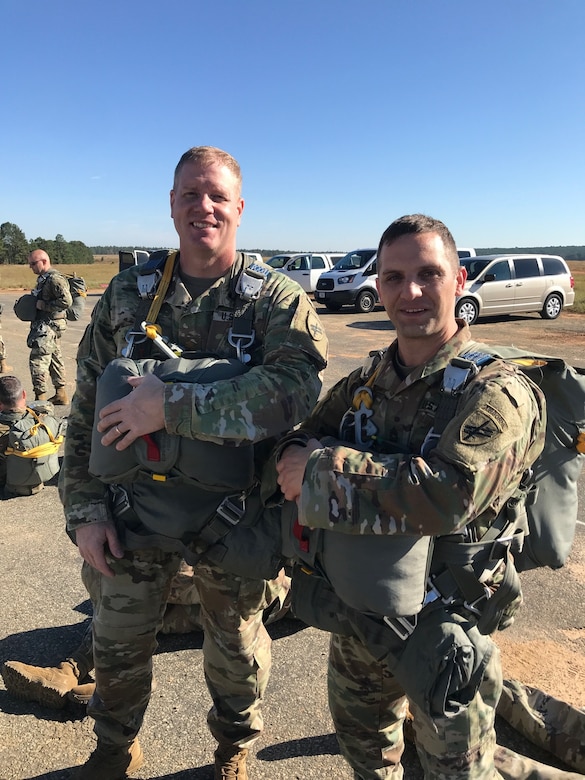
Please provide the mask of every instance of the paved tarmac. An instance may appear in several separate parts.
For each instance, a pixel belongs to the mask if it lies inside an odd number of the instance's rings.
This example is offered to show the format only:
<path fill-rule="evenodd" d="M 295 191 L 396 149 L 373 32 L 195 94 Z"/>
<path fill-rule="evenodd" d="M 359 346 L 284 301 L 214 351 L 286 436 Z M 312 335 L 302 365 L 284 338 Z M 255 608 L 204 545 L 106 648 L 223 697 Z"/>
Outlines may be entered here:
<path fill-rule="evenodd" d="M 36 496 L 2 501 L 0 556 L 0 663 L 11 658 L 42 665 L 55 664 L 74 648 L 88 620 L 90 606 L 79 577 L 80 558 L 66 535 L 55 483 Z M 327 635 L 290 619 L 272 626 L 274 667 L 265 707 L 265 732 L 250 761 L 250 780 L 307 780 L 327 778 L 350 780 L 351 775 L 338 750 L 327 708 L 325 671 L 328 641 Z M 206 780 L 212 777 L 211 763 L 214 744 L 204 722 L 209 701 L 202 673 L 201 634 L 162 637 L 154 663 L 158 686 L 152 698 L 141 737 L 147 764 L 135 777 L 163 780 Z M 69 776 L 66 770 L 85 759 L 93 747 L 92 722 L 80 712 L 65 710 L 58 712 L 10 698 L 0 680 L 0 780 L 61 780 Z M 585 576 L 575 577 L 564 569 L 559 572 L 538 571 L 523 576 L 527 604 L 512 630 L 518 636 L 547 636 L 570 645 L 585 658 L 585 633 L 582 605 L 585 598 Z M 319 309 L 331 341 L 331 363 L 324 380 L 327 386 L 361 362 L 361 357 L 371 349 L 385 346 L 394 337 L 383 311 L 360 316 L 348 312 L 333 315 Z M 561 354 L 562 335 L 568 330 L 577 346 L 567 348 L 567 357 L 575 361 L 583 354 L 583 319 L 562 316 L 541 335 L 542 321 L 528 317 L 478 325 L 473 334 L 479 340 L 488 340 L 493 331 L 495 340 L 521 345 L 517 335 L 528 328 L 525 346 Z M 2 324 L 10 362 L 31 394 L 26 343 L 27 326 L 17 320 L 11 309 L 17 293 L 0 293 L 4 309 Z M 70 395 L 74 389 L 74 361 L 76 349 L 96 297 L 91 297 L 84 321 L 71 324 L 63 340 Z M 499 742 L 543 761 L 547 758 L 498 722 Z M 422 773 L 412 746 L 405 752 L 405 778 L 420 780 Z M 585 565 L 585 526 L 580 524 L 572 558 Z M 503 326 L 512 326 L 515 339 L 504 341 Z M 582 500 L 579 520 L 585 520 Z M 566 639 L 570 628 L 575 639 Z"/>

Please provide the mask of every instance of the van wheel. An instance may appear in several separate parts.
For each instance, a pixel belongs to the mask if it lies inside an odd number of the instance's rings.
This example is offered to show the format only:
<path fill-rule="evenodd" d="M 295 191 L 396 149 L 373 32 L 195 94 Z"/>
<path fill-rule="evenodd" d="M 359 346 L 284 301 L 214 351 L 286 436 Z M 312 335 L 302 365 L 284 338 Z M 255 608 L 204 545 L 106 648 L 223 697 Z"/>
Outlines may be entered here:
<path fill-rule="evenodd" d="M 546 299 L 541 314 L 542 318 L 551 320 L 557 318 L 560 314 L 562 310 L 563 304 L 561 297 L 557 294 L 551 294 Z"/>
<path fill-rule="evenodd" d="M 456 317 L 464 320 L 469 326 L 475 323 L 479 315 L 479 308 L 477 303 L 471 298 L 462 298 L 456 303 L 455 312 Z"/>
<path fill-rule="evenodd" d="M 332 302 L 327 302 L 326 301 L 325 306 L 327 310 L 333 312 L 337 312 L 341 310 L 342 306 L 341 304 Z"/>
<path fill-rule="evenodd" d="M 368 313 L 374 310 L 377 300 L 375 294 L 368 290 L 363 290 L 358 296 L 355 303 L 355 310 L 359 313 Z"/>

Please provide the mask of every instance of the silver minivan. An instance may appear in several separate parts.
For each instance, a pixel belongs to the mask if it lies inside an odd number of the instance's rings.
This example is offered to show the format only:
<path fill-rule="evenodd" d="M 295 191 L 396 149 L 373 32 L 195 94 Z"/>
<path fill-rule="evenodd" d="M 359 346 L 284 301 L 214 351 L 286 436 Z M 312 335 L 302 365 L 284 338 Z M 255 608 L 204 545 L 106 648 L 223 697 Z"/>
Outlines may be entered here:
<path fill-rule="evenodd" d="M 481 316 L 509 314 L 524 312 L 539 312 L 544 319 L 556 319 L 564 308 L 574 304 L 574 279 L 564 259 L 558 256 L 535 254 L 502 254 L 477 256 L 461 259 L 461 265 L 467 269 L 465 292 L 456 300 L 455 315 L 472 325 Z"/>

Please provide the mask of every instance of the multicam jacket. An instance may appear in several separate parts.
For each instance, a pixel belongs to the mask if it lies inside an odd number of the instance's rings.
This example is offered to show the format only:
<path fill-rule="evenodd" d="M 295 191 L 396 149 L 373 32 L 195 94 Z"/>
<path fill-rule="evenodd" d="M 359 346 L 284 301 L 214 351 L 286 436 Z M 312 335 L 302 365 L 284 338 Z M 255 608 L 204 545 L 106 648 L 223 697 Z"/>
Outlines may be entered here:
<path fill-rule="evenodd" d="M 43 308 L 37 310 L 35 322 L 44 321 L 57 321 L 60 329 L 64 329 L 66 325 L 66 311 L 72 304 L 72 297 L 67 279 L 60 273 L 54 269 L 50 269 L 38 277 L 35 292 L 37 298 L 43 302 Z"/>
<path fill-rule="evenodd" d="M 269 451 L 271 440 L 300 422 L 315 405 L 321 386 L 320 372 L 326 367 L 327 339 L 310 300 L 295 282 L 270 268 L 258 300 L 254 302 L 254 328 L 256 337 L 250 352 L 250 370 L 242 376 L 205 386 L 177 383 L 165 387 L 164 407 L 165 427 L 168 433 L 237 445 L 252 442 L 259 449 Z M 110 360 L 121 356 L 128 331 L 133 328 L 138 304 L 137 280 L 138 268 L 133 267 L 116 275 L 96 305 L 78 350 L 77 384 L 69 418 L 60 488 L 69 532 L 87 523 L 104 521 L 109 518 L 105 485 L 88 473 L 88 464 L 94 415 L 96 381 Z M 212 328 L 214 323 L 233 317 L 234 307 L 243 305 L 241 300 L 233 297 L 238 274 L 251 262 L 239 253 L 232 268 L 199 298 L 192 300 L 176 272 L 157 320 L 164 336 L 188 351 L 213 351 L 221 356 L 236 357 L 227 339 L 227 328 Z"/>
<path fill-rule="evenodd" d="M 484 367 L 464 391 L 456 413 L 435 447 L 424 457 L 419 453 L 433 424 L 441 391 L 443 371 L 453 357 L 462 353 L 470 339 L 469 328 L 461 323 L 458 333 L 430 360 L 402 380 L 394 369 L 395 342 L 386 351 L 372 389 L 371 441 L 364 452 L 340 441 L 340 421 L 351 406 L 356 391 L 364 382 L 359 368 L 330 390 L 301 428 L 326 441 L 328 445 L 309 456 L 299 504 L 299 524 L 350 534 L 398 534 L 434 536 L 456 533 L 467 525 L 475 538 L 480 538 L 517 487 L 526 469 L 532 464 L 543 448 L 546 419 L 543 395 L 529 379 L 513 366 L 498 359 Z"/>

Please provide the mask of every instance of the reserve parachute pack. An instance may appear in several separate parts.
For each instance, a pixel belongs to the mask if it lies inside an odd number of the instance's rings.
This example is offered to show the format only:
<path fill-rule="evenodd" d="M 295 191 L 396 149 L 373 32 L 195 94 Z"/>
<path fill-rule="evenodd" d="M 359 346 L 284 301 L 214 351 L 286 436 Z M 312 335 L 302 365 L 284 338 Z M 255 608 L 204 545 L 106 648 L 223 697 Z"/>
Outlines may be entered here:
<path fill-rule="evenodd" d="M 8 445 L 6 451 L 6 488 L 10 491 L 12 487 L 16 488 L 14 492 L 22 492 L 22 488 L 33 487 L 50 480 L 59 470 L 58 450 L 63 442 L 62 421 L 50 414 L 40 414 L 31 408 L 27 407 L 25 416 L 12 424 L 8 434 Z"/>
<path fill-rule="evenodd" d="M 61 275 L 67 280 L 72 298 L 72 305 L 65 310 L 66 319 L 70 321 L 76 321 L 80 319 L 84 311 L 87 294 L 87 286 L 85 280 L 81 277 L 74 274 L 70 274 L 62 273 Z M 34 321 L 39 313 L 36 307 L 38 295 L 40 291 L 38 288 L 31 292 L 19 297 L 14 304 L 14 313 L 20 321 L 30 322 Z"/>
<path fill-rule="evenodd" d="M 524 480 L 518 494 L 509 501 L 506 510 L 512 519 L 523 506 L 526 512 L 523 549 L 514 552 L 514 564 L 517 572 L 545 566 L 555 569 L 564 565 L 571 548 L 577 524 L 578 502 L 577 483 L 585 462 L 585 369 L 571 366 L 560 358 L 531 353 L 514 347 L 493 346 L 473 342 L 467 351 L 451 362 L 458 373 L 458 379 L 453 379 L 447 394 L 457 397 L 469 379 L 491 360 L 501 358 L 518 366 L 542 391 L 546 400 L 547 422 L 544 448 Z"/>
<path fill-rule="evenodd" d="M 250 370 L 250 351 L 257 336 L 255 328 L 253 303 L 259 298 L 268 270 L 258 266 L 246 267 L 234 282 L 234 297 L 225 315 L 211 327 L 225 329 L 232 357 L 208 352 L 186 352 L 162 333 L 156 321 L 172 277 L 177 253 L 165 251 L 152 256 L 138 271 L 137 286 L 141 300 L 133 326 L 126 335 L 127 346 L 122 350 L 123 357 L 111 360 L 97 381 L 94 425 L 89 466 L 90 473 L 109 485 L 111 508 L 126 546 L 133 550 L 148 545 L 168 551 L 179 551 L 191 565 L 196 565 L 204 551 L 210 560 L 239 575 L 269 579 L 275 577 L 282 565 L 277 511 L 265 511 L 257 492 L 253 444 L 230 442 L 221 437 L 216 441 L 168 434 L 164 429 L 141 437 L 123 452 L 101 444 L 102 433 L 97 431 L 98 411 L 110 402 L 122 398 L 132 390 L 127 377 L 153 374 L 167 384 L 188 383 L 205 385 L 238 377 Z M 155 349 L 164 356 L 163 360 L 147 357 Z M 265 542 L 272 530 L 274 545 L 269 549 Z M 197 544 L 197 554 L 191 546 L 194 540 Z"/>

